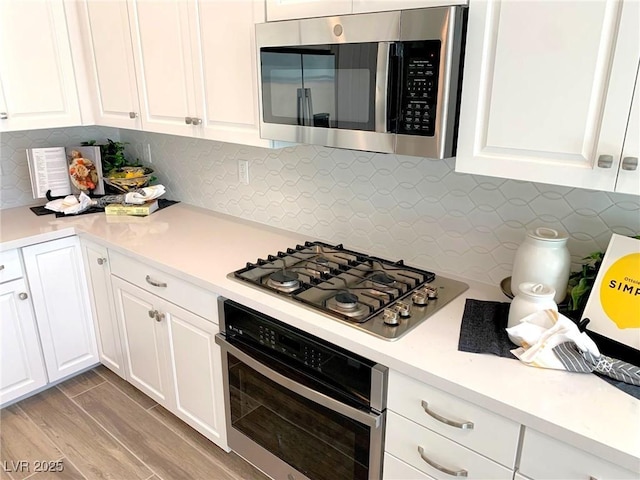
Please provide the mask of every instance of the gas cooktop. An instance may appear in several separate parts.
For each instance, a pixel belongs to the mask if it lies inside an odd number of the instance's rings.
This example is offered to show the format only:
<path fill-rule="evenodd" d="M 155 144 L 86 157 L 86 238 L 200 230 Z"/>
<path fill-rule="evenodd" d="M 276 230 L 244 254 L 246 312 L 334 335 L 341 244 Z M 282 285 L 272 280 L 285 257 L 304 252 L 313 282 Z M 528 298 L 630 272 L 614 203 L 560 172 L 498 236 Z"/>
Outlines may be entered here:
<path fill-rule="evenodd" d="M 469 288 L 465 283 L 439 276 L 431 272 L 405 265 L 403 261 L 394 262 L 346 249 L 341 245 L 332 245 L 320 242 L 304 242 L 306 243 L 246 265 L 228 276 L 247 282 L 251 285 L 305 305 L 330 317 L 387 340 L 394 340 L 402 336 Z"/>

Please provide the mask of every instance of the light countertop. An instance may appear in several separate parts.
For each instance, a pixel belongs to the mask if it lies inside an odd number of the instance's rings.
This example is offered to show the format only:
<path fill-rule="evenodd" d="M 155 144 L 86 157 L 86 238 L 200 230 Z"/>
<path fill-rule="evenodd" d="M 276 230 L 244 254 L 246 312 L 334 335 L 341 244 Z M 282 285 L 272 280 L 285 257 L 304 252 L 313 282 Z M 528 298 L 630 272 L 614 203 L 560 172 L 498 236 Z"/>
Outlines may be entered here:
<path fill-rule="evenodd" d="M 543 432 L 633 471 L 640 471 L 640 401 L 615 388 L 594 375 L 533 368 L 514 360 L 487 354 L 466 353 L 457 350 L 460 325 L 466 299 L 508 301 L 497 286 L 464 280 L 471 287 L 465 293 L 397 341 L 385 341 L 274 295 L 260 291 L 228 277 L 229 273 L 244 267 L 246 263 L 314 238 L 307 237 L 184 204 L 177 204 L 146 217 L 108 217 L 100 213 L 57 219 L 54 215 L 36 216 L 26 207 L 0 210 L 0 251 L 76 234 L 138 259 L 297 327 L 417 379 L 430 384 L 527 426 Z M 349 248 L 348 239 L 344 239 L 345 248 Z M 416 265 L 428 269 L 428 265 Z"/>

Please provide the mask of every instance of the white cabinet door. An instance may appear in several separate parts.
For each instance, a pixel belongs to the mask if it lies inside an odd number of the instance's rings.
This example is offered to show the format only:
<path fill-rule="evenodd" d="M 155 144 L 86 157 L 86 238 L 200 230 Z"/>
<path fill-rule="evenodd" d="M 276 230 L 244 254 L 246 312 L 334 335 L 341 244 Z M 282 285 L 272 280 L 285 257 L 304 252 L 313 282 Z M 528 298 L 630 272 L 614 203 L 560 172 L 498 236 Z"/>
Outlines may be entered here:
<path fill-rule="evenodd" d="M 0 105 L 0 131 L 26 130 L 81 125 L 81 116 L 64 4 L 62 0 L 33 1 L 5 0 L 0 2 L 0 81 L 4 105 Z"/>
<path fill-rule="evenodd" d="M 0 406 L 46 385 L 47 377 L 41 353 L 36 324 L 28 294 L 28 290 L 24 278 L 0 284 Z"/>
<path fill-rule="evenodd" d="M 482 0 L 470 5 L 456 170 L 462 172 L 612 191 L 614 189 L 632 96 L 640 49 L 638 30 L 640 3 L 633 1 L 600 0 L 588 2 L 533 0 L 524 1 Z"/>
<path fill-rule="evenodd" d="M 93 86 L 93 99 L 96 122 L 100 125 L 133 129 L 141 129 L 140 111 L 128 12 L 126 0 L 82 0 L 80 19 L 84 43 L 87 50 L 87 61 Z"/>
<path fill-rule="evenodd" d="M 203 124 L 203 137 L 213 140 L 267 147 L 271 142 L 259 138 L 256 54 L 255 37 L 255 24 L 264 21 L 264 3 L 255 0 L 237 1 L 231 0 L 217 1 L 199 0 L 198 5 L 198 17 L 200 36 L 200 43 L 197 51 L 200 58 L 196 65 L 202 65 L 202 70 L 196 73 L 202 76 L 201 83 L 204 89 Z"/>
<path fill-rule="evenodd" d="M 436 7 L 456 5 L 468 5 L 468 0 L 353 0 L 353 14 L 358 13 L 373 12 L 395 10 Z"/>
<path fill-rule="evenodd" d="M 112 277 L 112 284 L 116 301 L 117 314 L 122 334 L 122 339 L 126 361 L 126 377 L 128 381 L 145 393 L 163 405 L 172 404 L 173 399 L 167 348 L 167 322 L 160 314 L 160 299 L 149 293 L 116 277 Z"/>
<path fill-rule="evenodd" d="M 172 374 L 175 387 L 175 406 L 174 413 L 218 445 L 226 449 L 226 434 L 224 412 L 224 400 L 220 349 L 213 338 L 218 331 L 218 325 L 166 302 L 160 307 L 169 325 L 169 344 L 171 355 Z"/>
<path fill-rule="evenodd" d="M 352 13 L 352 0 L 266 0 L 266 11 L 267 21 L 272 21 L 303 18 L 342 15 Z"/>
<path fill-rule="evenodd" d="M 109 257 L 107 248 L 97 244 L 83 240 L 82 244 L 84 257 L 91 297 L 91 303 L 95 327 L 97 334 L 97 342 L 100 360 L 103 364 L 125 379 L 125 371 L 119 329 L 114 304 L 114 297 L 110 279 Z"/>
<path fill-rule="evenodd" d="M 52 382 L 97 364 L 99 361 L 89 300 L 89 296 L 79 241 L 76 235 L 26 247 L 22 249 L 27 276 L 30 287 L 45 362 L 49 379 Z"/>
<path fill-rule="evenodd" d="M 626 193 L 640 195 L 640 167 L 637 162 L 640 155 L 640 83 L 637 77 L 632 105 L 623 148 L 616 186 L 616 192 Z"/>
<path fill-rule="evenodd" d="M 129 5 L 129 17 L 134 50 L 134 56 L 140 101 L 142 126 L 146 130 L 161 133 L 193 136 L 198 134 L 199 129 L 193 126 L 193 118 L 197 119 L 198 124 L 201 120 L 201 86 L 194 83 L 199 80 L 194 73 L 200 69 L 197 56 L 194 51 L 193 39 L 198 37 L 198 25 L 193 23 L 197 17 L 195 0 L 178 0 L 169 2 L 158 0 L 130 0 Z"/>

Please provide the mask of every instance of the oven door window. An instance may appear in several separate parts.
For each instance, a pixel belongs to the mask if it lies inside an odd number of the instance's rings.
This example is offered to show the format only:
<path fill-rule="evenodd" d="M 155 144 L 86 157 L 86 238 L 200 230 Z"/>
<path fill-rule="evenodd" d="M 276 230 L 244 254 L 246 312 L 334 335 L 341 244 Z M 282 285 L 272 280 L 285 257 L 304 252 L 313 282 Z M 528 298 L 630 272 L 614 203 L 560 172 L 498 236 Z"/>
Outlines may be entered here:
<path fill-rule="evenodd" d="M 375 98 L 378 43 L 357 43 L 355 44 L 321 45 L 298 47 L 266 47 L 261 49 L 260 54 L 262 77 L 263 114 L 264 122 L 270 123 L 344 129 L 375 131 Z"/>
<path fill-rule="evenodd" d="M 267 450 L 310 478 L 321 480 L 354 479 L 367 479 L 371 429 L 345 416 L 294 393 L 263 375 L 236 358 L 227 352 L 229 369 L 229 390 L 232 427 L 239 431 Z"/>

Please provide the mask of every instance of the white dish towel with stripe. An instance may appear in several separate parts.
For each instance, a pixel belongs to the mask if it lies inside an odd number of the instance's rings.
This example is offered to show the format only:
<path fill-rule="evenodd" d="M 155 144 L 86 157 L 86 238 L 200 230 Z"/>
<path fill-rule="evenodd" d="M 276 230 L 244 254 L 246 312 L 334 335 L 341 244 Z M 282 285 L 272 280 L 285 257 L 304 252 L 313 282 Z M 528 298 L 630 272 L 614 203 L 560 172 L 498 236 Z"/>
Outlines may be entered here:
<path fill-rule="evenodd" d="M 565 370 L 573 372 L 589 373 L 594 371 L 626 383 L 640 386 L 640 368 L 631 364 L 601 354 L 592 339 L 585 333 L 579 331 L 577 325 L 567 317 L 553 310 L 542 310 L 523 318 L 517 325 L 506 329 L 512 341 L 521 346 L 511 351 L 519 360 L 530 366 Z"/>

